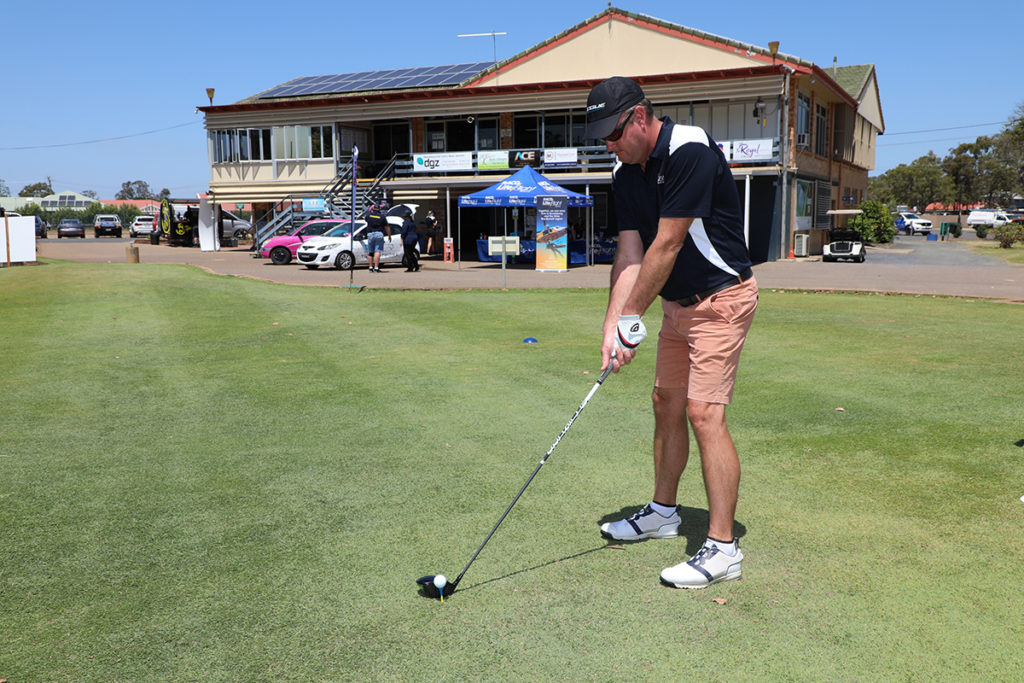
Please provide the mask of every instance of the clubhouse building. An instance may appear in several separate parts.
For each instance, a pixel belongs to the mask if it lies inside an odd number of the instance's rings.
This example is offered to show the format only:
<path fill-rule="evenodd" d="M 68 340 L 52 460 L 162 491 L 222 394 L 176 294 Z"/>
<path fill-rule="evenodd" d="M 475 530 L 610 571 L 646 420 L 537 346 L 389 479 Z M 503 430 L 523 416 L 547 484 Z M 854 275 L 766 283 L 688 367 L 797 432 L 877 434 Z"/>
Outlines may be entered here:
<path fill-rule="evenodd" d="M 533 226 L 529 209 L 511 225 L 507 211 L 457 208 L 457 198 L 495 184 L 527 164 L 565 188 L 593 196 L 594 208 L 571 209 L 570 222 L 582 226 L 589 237 L 608 237 L 610 179 L 615 159 L 599 141 L 584 139 L 586 98 L 591 86 L 612 75 L 630 76 L 641 85 L 659 115 L 707 129 L 729 158 L 743 204 L 749 245 L 756 262 L 820 252 L 827 232 L 863 201 L 883 121 L 874 65 L 824 67 L 780 51 L 777 41 L 762 47 L 611 7 L 504 61 L 409 68 L 297 78 L 232 104 L 202 106 L 209 143 L 211 197 L 218 204 L 252 203 L 254 216 L 269 215 L 284 202 L 320 198 L 352 169 L 353 149 L 359 149 L 355 175 L 359 188 L 383 192 L 391 203 L 419 203 L 421 216 L 433 209 L 450 235 L 468 248 L 478 237 L 516 228 L 528 236 Z"/>

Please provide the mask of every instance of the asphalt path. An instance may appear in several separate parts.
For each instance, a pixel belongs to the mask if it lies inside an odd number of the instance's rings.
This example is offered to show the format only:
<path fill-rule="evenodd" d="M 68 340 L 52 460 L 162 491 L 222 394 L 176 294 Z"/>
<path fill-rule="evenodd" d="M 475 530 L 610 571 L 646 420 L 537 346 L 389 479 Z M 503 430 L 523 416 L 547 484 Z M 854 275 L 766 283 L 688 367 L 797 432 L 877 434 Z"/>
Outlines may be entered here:
<path fill-rule="evenodd" d="M 214 273 L 306 286 L 449 290 L 519 288 L 605 288 L 609 285 L 610 265 L 574 266 L 565 272 L 536 272 L 531 265 L 510 265 L 503 270 L 500 264 L 465 261 L 445 264 L 439 257 L 423 258 L 421 273 L 407 273 L 399 266 L 386 267 L 383 273 L 370 273 L 364 268 L 344 272 L 332 269 L 309 270 L 294 263 L 276 267 L 264 259 L 256 259 L 245 246 L 207 253 L 195 248 L 150 245 L 148 239 L 113 238 L 49 239 L 36 241 L 38 257 L 85 262 L 126 262 L 128 246 L 138 247 L 140 264 L 190 264 Z M 998 259 L 973 253 L 966 243 L 975 238 L 973 232 L 965 229 L 963 238 L 931 242 L 923 236 L 897 236 L 893 244 L 868 247 L 866 263 L 841 262 L 827 263 L 816 257 L 780 260 L 757 265 L 753 270 L 761 288 L 887 292 L 991 298 L 1024 303 L 1024 266 L 1006 264 Z"/>

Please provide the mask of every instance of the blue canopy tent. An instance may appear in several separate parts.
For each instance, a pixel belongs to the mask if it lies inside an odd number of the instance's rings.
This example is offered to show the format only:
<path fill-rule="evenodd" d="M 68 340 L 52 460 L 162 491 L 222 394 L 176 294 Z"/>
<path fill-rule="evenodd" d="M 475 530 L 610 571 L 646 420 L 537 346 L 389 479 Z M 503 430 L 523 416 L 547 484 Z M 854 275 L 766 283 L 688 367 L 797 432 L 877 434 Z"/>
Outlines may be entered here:
<path fill-rule="evenodd" d="M 566 196 L 570 207 L 593 207 L 593 200 L 591 196 L 569 190 L 553 182 L 529 166 L 525 166 L 507 178 L 485 189 L 458 198 L 459 214 L 459 260 L 461 264 L 461 207 L 484 207 L 495 208 L 518 207 L 535 207 L 537 196 Z M 586 247 L 589 252 L 589 239 Z"/>

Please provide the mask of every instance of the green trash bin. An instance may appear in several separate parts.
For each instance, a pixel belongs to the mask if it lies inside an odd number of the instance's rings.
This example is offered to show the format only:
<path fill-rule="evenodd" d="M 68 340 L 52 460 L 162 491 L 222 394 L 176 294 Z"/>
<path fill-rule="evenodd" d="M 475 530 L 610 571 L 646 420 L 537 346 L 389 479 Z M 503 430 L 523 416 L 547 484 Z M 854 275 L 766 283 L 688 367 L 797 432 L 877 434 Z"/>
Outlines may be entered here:
<path fill-rule="evenodd" d="M 951 230 L 951 223 L 947 222 L 942 222 L 940 228 L 940 236 L 942 240 L 945 240 L 949 234 Z"/>

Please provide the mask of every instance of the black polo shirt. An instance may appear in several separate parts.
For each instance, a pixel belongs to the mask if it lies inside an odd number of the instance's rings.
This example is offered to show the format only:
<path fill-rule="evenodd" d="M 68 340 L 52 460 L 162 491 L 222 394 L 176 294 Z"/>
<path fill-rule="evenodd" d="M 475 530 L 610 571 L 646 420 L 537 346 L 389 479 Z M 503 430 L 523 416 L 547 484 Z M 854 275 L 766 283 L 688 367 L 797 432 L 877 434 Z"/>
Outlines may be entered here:
<path fill-rule="evenodd" d="M 656 238 L 659 218 L 695 218 L 671 273 L 660 293 L 663 298 L 675 300 L 705 291 L 735 278 L 751 267 L 743 231 L 743 219 L 737 188 L 724 154 L 706 132 L 698 127 L 674 124 L 669 117 L 664 117 L 658 140 L 645 168 L 638 164 L 616 164 L 612 185 L 617 216 L 615 222 L 619 231 L 638 230 L 645 252 Z"/>

